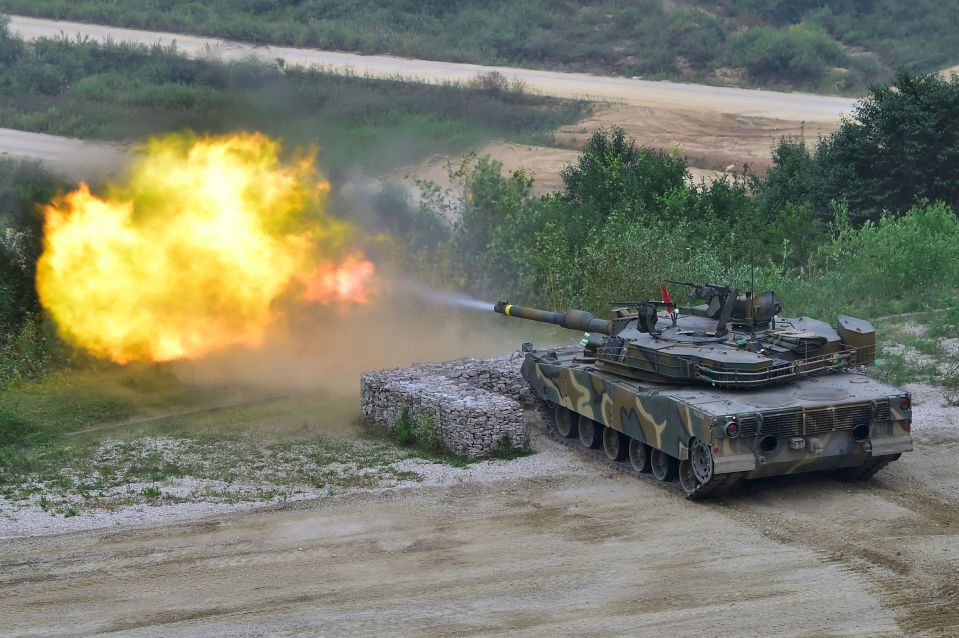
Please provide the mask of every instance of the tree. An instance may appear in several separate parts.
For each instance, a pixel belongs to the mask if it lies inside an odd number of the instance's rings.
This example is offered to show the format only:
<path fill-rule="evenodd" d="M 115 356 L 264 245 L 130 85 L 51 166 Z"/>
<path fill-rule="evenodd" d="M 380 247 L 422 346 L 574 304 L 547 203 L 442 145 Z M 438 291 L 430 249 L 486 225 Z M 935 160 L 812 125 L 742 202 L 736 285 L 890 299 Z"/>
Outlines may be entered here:
<path fill-rule="evenodd" d="M 685 158 L 653 149 L 639 148 L 620 126 L 595 132 L 586 143 L 576 165 L 567 166 L 561 173 L 565 188 L 562 196 L 564 201 L 578 209 L 582 218 L 587 222 L 600 223 L 616 210 L 626 211 L 632 216 L 657 211 L 660 200 L 676 190 L 685 188 L 690 177 Z"/>
<path fill-rule="evenodd" d="M 870 95 L 857 106 L 854 118 L 846 119 L 836 133 L 820 141 L 816 150 L 810 193 L 816 212 L 825 219 L 831 218 L 834 203 L 846 202 L 853 223 L 879 219 L 884 211 L 902 213 L 921 199 L 945 202 L 955 211 L 959 205 L 959 78 L 943 79 L 936 74 L 919 75 L 900 69 L 892 85 L 873 88 Z"/>

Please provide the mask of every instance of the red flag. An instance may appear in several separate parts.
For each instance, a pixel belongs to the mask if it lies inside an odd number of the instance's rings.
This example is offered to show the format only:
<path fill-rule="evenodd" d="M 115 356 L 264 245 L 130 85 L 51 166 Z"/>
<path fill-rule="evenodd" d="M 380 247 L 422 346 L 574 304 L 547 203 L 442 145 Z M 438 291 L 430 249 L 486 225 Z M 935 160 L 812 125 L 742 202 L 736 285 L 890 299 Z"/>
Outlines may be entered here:
<path fill-rule="evenodd" d="M 661 288 L 662 294 L 662 301 L 666 303 L 666 308 L 667 312 L 671 314 L 673 312 L 673 308 L 672 301 L 670 297 L 666 286 L 662 284 Z"/>

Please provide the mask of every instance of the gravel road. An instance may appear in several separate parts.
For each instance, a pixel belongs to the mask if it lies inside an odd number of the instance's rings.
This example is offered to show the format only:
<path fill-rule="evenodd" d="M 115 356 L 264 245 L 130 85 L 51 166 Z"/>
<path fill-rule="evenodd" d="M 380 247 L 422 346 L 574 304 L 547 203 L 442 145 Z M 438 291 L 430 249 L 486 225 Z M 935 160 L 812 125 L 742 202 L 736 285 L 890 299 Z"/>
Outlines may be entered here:
<path fill-rule="evenodd" d="M 510 78 L 522 81 L 534 90 L 547 95 L 617 101 L 636 106 L 655 106 L 814 122 L 835 122 L 841 114 L 851 112 L 855 100 L 841 97 L 733 88 L 527 69 L 410 59 L 381 55 L 363 55 L 340 52 L 269 46 L 256 46 L 214 38 L 22 17 L 10 16 L 10 31 L 28 40 L 44 37 L 65 36 L 148 44 L 175 44 L 179 49 L 190 55 L 215 55 L 234 59 L 257 54 L 269 60 L 282 59 L 288 64 L 344 70 L 375 77 L 405 77 L 435 82 L 468 80 L 483 72 L 498 71 Z"/>
<path fill-rule="evenodd" d="M 113 172 L 127 161 L 128 155 L 125 146 L 102 143 L 4 128 L 0 128 L 0 156 L 6 156 L 39 161 L 70 177 L 77 178 L 89 178 Z"/>
<path fill-rule="evenodd" d="M 959 631 L 959 470 L 953 453 L 959 448 L 959 408 L 942 408 L 928 388 L 916 388 L 916 450 L 866 484 L 845 484 L 823 476 L 791 477 L 748 483 L 741 492 L 717 503 L 691 503 L 659 484 L 629 478 L 542 439 L 539 467 L 563 468 L 549 476 L 518 463 L 515 470 L 486 477 L 475 474 L 456 482 L 347 495 L 249 513 L 234 513 L 186 523 L 0 541 L 0 618 L 11 635 L 88 635 L 96 633 L 145 636 L 292 635 L 457 635 L 461 634 L 739 636 L 955 636 Z"/>

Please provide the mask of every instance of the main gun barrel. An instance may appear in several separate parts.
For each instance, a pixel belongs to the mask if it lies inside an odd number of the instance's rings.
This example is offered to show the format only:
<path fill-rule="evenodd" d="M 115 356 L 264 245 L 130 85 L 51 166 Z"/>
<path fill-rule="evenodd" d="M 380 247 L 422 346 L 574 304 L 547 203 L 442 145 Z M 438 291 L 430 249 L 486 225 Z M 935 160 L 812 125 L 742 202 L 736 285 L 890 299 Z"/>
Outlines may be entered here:
<path fill-rule="evenodd" d="M 571 310 L 563 313 L 547 311 L 510 304 L 505 301 L 500 301 L 494 307 L 495 312 L 512 317 L 517 317 L 540 322 L 554 324 L 569 329 L 608 335 L 612 334 L 612 325 L 610 321 L 597 318 L 589 312 L 578 310 Z"/>

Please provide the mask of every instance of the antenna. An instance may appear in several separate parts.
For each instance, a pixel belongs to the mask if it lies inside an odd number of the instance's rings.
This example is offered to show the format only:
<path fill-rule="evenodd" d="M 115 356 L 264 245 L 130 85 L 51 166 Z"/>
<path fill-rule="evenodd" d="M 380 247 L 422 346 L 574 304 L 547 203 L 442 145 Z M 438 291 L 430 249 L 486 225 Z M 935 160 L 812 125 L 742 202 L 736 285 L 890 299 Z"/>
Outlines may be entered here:
<path fill-rule="evenodd" d="M 755 311 L 754 307 L 755 269 L 755 250 L 750 250 L 751 274 L 750 290 L 748 298 L 747 310 L 752 329 L 755 331 Z"/>

